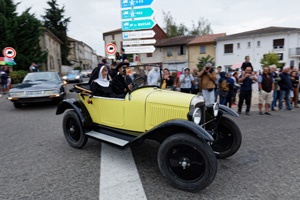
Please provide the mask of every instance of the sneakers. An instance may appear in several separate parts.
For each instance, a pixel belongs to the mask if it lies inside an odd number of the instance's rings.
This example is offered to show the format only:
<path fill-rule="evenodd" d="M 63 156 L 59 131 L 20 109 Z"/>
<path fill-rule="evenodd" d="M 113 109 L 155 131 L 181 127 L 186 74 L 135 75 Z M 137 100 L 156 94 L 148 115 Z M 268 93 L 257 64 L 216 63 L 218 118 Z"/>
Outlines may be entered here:
<path fill-rule="evenodd" d="M 272 111 L 278 111 L 276 109 L 272 109 Z"/>
<path fill-rule="evenodd" d="M 263 113 L 266 115 L 271 115 L 271 113 L 267 112 Z"/>
<path fill-rule="evenodd" d="M 245 115 L 250 116 L 250 113 L 248 112 L 245 113 L 247 114 Z"/>
<path fill-rule="evenodd" d="M 236 103 L 232 103 L 232 106 L 238 105 Z"/>
<path fill-rule="evenodd" d="M 263 115 L 263 113 L 261 112 L 259 112 L 259 115 Z"/>

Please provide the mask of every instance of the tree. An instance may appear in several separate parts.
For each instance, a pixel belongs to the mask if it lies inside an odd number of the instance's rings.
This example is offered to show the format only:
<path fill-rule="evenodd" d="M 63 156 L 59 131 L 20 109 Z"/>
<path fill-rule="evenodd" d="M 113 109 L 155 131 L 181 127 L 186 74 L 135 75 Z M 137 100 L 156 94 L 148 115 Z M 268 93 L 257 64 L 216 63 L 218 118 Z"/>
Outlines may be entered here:
<path fill-rule="evenodd" d="M 201 19 L 200 17 L 196 25 L 193 20 L 192 23 L 193 23 L 192 25 L 192 29 L 189 33 L 189 35 L 206 35 L 213 34 L 213 30 L 211 29 L 211 25 L 208 20 L 202 17 Z"/>
<path fill-rule="evenodd" d="M 280 63 L 279 62 L 279 58 L 278 54 L 274 53 L 267 53 L 269 54 L 265 54 L 263 57 L 260 62 L 262 65 L 262 67 L 273 65 L 277 65 L 276 66 L 281 68 L 284 65 Z"/>
<path fill-rule="evenodd" d="M 166 13 L 163 11 L 165 27 L 164 29 L 166 33 L 168 36 L 169 37 L 185 36 L 188 31 L 187 27 L 183 24 L 182 23 L 178 25 L 177 25 L 172 16 L 170 12 Z"/>
<path fill-rule="evenodd" d="M 179 26 L 173 18 L 170 12 L 165 13 L 163 10 L 164 19 L 164 23 L 165 25 L 164 29 L 168 37 L 173 37 L 191 35 L 204 35 L 213 34 L 213 29 L 212 31 L 211 25 L 207 19 L 203 18 L 199 18 L 199 19 L 196 25 L 194 21 L 192 21 L 192 28 L 190 31 L 185 24 L 181 23 L 180 22 Z"/>
<path fill-rule="evenodd" d="M 12 47 L 16 50 L 17 54 L 15 58 L 17 65 L 13 67 L 15 71 L 16 70 L 28 70 L 28 68 L 32 62 L 40 63 L 45 62 L 47 58 L 47 54 L 41 51 L 39 44 L 39 38 L 41 34 L 39 31 L 39 27 L 41 26 L 41 23 L 34 15 L 29 13 L 30 9 L 28 9 L 19 16 L 17 16 L 16 10 L 18 3 L 14 4 L 12 0 L 0 0 L 0 51 L 6 47 Z"/>
<path fill-rule="evenodd" d="M 205 56 L 207 57 L 199 57 L 198 60 L 199 62 L 197 66 L 200 72 L 202 70 L 204 66 L 208 63 L 211 63 L 213 67 L 215 63 L 214 61 L 214 57 L 213 57 L 209 55 Z"/>
<path fill-rule="evenodd" d="M 17 53 L 17 57 L 15 59 L 17 64 L 19 65 L 17 67 L 20 71 L 21 69 L 26 70 L 28 70 L 28 68 L 32 62 L 39 63 L 47 62 L 47 52 L 42 51 L 40 46 L 40 42 L 41 30 L 39 29 L 41 26 L 41 22 L 36 18 L 34 14 L 29 13 L 30 9 L 31 8 L 29 8 L 18 17 L 17 20 L 18 27 L 16 30 L 15 37 L 15 41 L 17 45 L 16 49 Z"/>
<path fill-rule="evenodd" d="M 46 3 L 51 7 L 46 9 L 45 8 L 46 13 L 43 17 L 44 21 L 44 26 L 48 29 L 56 36 L 61 40 L 63 44 L 61 46 L 61 54 L 62 64 L 65 65 L 70 65 L 69 61 L 67 59 L 70 50 L 69 45 L 69 43 L 67 37 L 67 28 L 68 24 L 70 21 L 70 17 L 65 19 L 64 14 L 65 10 L 64 5 L 61 9 L 59 7 L 56 0 L 50 0 Z"/>

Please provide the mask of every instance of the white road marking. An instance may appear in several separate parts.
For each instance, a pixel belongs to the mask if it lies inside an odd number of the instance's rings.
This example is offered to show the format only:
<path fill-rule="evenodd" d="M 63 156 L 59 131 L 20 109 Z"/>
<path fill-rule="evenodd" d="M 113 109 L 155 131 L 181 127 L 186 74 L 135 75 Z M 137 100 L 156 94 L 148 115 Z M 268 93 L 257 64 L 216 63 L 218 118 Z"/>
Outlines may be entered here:
<path fill-rule="evenodd" d="M 103 143 L 102 144 L 101 154 L 100 169 L 100 175 L 99 200 L 145 200 L 147 199 L 134 161 L 130 147 L 123 150 L 117 147 Z"/>

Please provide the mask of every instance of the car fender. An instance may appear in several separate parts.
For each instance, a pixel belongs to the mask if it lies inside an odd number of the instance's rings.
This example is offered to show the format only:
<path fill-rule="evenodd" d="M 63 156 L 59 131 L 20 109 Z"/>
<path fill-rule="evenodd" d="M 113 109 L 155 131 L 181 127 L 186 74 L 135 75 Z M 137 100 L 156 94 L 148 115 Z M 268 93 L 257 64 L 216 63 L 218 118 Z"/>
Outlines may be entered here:
<path fill-rule="evenodd" d="M 84 126 L 89 125 L 92 121 L 92 120 L 86 108 L 82 102 L 74 99 L 66 99 L 61 102 L 60 103 L 57 108 L 56 115 L 59 115 L 65 112 L 65 110 L 69 109 L 73 109 L 77 114 L 80 120 L 82 125 Z"/>
<path fill-rule="evenodd" d="M 219 105 L 219 111 L 220 111 L 224 114 L 228 114 L 234 116 L 235 117 L 239 117 L 239 115 L 234 111 L 230 108 L 228 108 L 228 107 L 223 105 Z"/>
<path fill-rule="evenodd" d="M 161 142 L 171 135 L 176 134 L 174 133 L 184 132 L 198 136 L 201 139 L 205 141 L 211 141 L 215 140 L 213 138 L 205 129 L 198 125 L 193 122 L 186 120 L 182 120 L 178 119 L 176 120 L 171 120 L 163 123 L 150 130 L 144 134 L 137 138 L 137 139 L 141 139 L 145 138 L 157 140 L 157 141 Z"/>

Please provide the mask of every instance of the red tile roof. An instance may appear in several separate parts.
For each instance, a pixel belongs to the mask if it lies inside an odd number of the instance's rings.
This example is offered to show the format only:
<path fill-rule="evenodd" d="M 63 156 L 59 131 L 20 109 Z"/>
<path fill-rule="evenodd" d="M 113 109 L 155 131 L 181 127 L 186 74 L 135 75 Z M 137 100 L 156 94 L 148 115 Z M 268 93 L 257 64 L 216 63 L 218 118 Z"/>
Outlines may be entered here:
<path fill-rule="evenodd" d="M 216 38 L 221 37 L 227 36 L 226 35 L 226 33 L 222 33 L 218 34 L 204 35 L 202 35 L 197 37 L 188 44 L 191 45 L 192 45 L 204 43 L 210 43 L 215 42 Z"/>
<path fill-rule="evenodd" d="M 159 47 L 176 46 L 186 45 L 190 42 L 196 37 L 198 36 L 181 36 L 179 37 L 174 37 L 158 40 L 157 41 L 155 45 L 155 46 Z"/>

